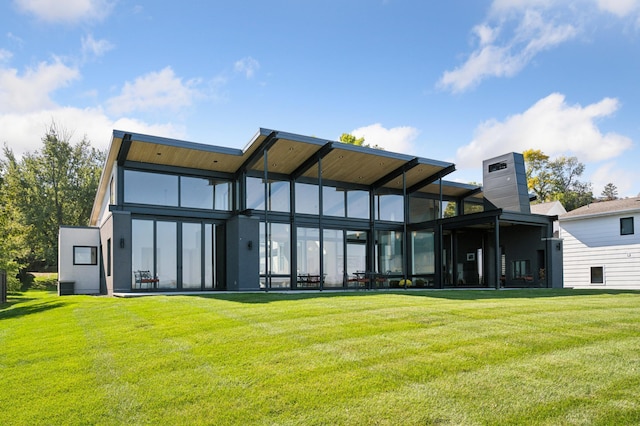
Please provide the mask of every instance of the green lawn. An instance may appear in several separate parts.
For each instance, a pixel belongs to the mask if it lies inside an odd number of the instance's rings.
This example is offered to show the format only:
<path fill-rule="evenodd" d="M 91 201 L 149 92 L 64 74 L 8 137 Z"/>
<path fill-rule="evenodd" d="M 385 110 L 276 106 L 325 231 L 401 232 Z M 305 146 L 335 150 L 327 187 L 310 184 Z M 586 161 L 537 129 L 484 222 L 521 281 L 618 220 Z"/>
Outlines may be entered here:
<path fill-rule="evenodd" d="M 640 292 L 618 291 L 519 290 L 515 291 L 433 291 L 384 293 L 222 294 L 207 296 L 161 296 L 127 299 L 81 296 L 58 297 L 52 292 L 34 291 L 10 295 L 9 304 L 0 305 L 0 425 L 64 424 L 326 424 L 420 424 L 543 424 L 547 425 L 588 424 L 640 424 Z"/>

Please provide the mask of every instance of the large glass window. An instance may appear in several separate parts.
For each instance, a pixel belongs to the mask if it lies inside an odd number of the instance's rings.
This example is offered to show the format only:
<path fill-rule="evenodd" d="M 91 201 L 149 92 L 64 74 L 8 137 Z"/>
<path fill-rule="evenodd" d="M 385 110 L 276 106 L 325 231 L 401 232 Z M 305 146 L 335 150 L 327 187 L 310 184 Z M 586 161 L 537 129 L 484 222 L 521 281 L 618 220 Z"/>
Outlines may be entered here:
<path fill-rule="evenodd" d="M 202 256 L 202 225 L 199 223 L 182 223 L 182 287 L 186 289 L 197 289 L 201 288 L 202 274 L 201 260 Z"/>
<path fill-rule="evenodd" d="M 435 274 L 434 232 L 428 231 L 415 231 L 411 233 L 412 259 L 413 259 L 412 270 L 414 275 L 429 274 Z"/>
<path fill-rule="evenodd" d="M 287 212 L 290 211 L 290 183 L 286 181 L 270 181 L 267 183 L 268 201 L 268 210 L 273 211 Z M 264 179 L 253 177 L 247 177 L 247 208 L 261 210 L 265 210 L 264 189 Z"/>
<path fill-rule="evenodd" d="M 437 219 L 439 216 L 439 200 L 416 197 L 409 197 L 409 217 L 410 223 L 416 223 L 430 221 Z"/>
<path fill-rule="evenodd" d="M 319 190 L 317 185 L 296 182 L 295 187 L 295 198 L 296 196 L 295 207 L 296 213 L 319 215 Z"/>
<path fill-rule="evenodd" d="M 342 230 L 337 230 L 325 229 L 323 232 L 323 270 L 325 275 L 324 284 L 325 287 L 342 287 L 344 280 L 344 239 Z"/>
<path fill-rule="evenodd" d="M 124 175 L 124 201 L 128 203 L 134 203 L 169 206 L 178 206 L 178 176 L 156 173 L 129 170 L 125 170 Z"/>
<path fill-rule="evenodd" d="M 134 274 L 142 272 L 148 272 L 152 277 L 155 273 L 154 256 L 154 222 L 151 220 L 146 220 L 132 219 L 132 269 Z M 132 276 L 132 289 L 142 288 L 142 283 L 135 280 L 135 276 Z"/>
<path fill-rule="evenodd" d="M 346 231 L 346 261 L 347 279 L 351 282 L 358 283 L 358 280 L 363 280 L 371 277 L 366 277 L 365 273 L 367 270 L 366 254 L 367 248 L 367 233 L 363 231 Z"/>
<path fill-rule="evenodd" d="M 177 222 L 170 222 L 158 221 L 156 224 L 156 258 L 157 268 L 158 288 L 167 289 L 173 289 L 177 288 Z"/>
<path fill-rule="evenodd" d="M 329 216 L 334 216 L 345 217 L 345 191 L 340 188 L 324 186 L 323 189 L 323 214 Z"/>
<path fill-rule="evenodd" d="M 378 231 L 377 233 L 378 239 L 377 250 L 378 268 L 377 272 L 399 275 L 403 274 L 403 252 L 402 248 L 403 244 L 403 236 L 402 232 L 396 231 Z"/>
<path fill-rule="evenodd" d="M 402 222 L 404 221 L 404 214 L 403 195 L 388 194 L 383 195 L 376 195 L 376 219 L 378 220 Z"/>
<path fill-rule="evenodd" d="M 230 182 L 224 181 L 213 181 L 214 197 L 214 209 L 219 210 L 223 210 L 227 211 L 231 210 L 232 204 L 232 186 Z"/>
<path fill-rule="evenodd" d="M 265 224 L 260 222 L 260 271 L 262 284 L 267 287 L 265 262 L 268 258 L 269 264 L 270 288 L 286 288 L 290 287 L 291 262 L 291 247 L 290 224 L 282 223 L 269 223 L 269 246 L 265 245 Z M 268 257 L 266 251 L 267 247 L 269 251 Z"/>
<path fill-rule="evenodd" d="M 183 207 L 207 209 L 213 209 L 213 197 L 214 193 L 213 188 L 213 182 L 209 179 L 204 178 L 186 177 L 180 177 L 180 205 Z"/>
<path fill-rule="evenodd" d="M 319 230 L 316 228 L 305 228 L 301 227 L 297 229 L 297 260 L 298 274 L 307 274 L 318 275 L 320 271 Z"/>
<path fill-rule="evenodd" d="M 204 224 L 204 287 L 208 289 L 213 288 L 215 277 L 215 271 L 214 267 L 215 263 L 215 243 L 214 245 L 216 228 L 213 224 Z"/>
<path fill-rule="evenodd" d="M 347 217 L 352 218 L 369 219 L 370 215 L 369 202 L 369 192 L 362 190 L 351 190 L 347 192 Z"/>

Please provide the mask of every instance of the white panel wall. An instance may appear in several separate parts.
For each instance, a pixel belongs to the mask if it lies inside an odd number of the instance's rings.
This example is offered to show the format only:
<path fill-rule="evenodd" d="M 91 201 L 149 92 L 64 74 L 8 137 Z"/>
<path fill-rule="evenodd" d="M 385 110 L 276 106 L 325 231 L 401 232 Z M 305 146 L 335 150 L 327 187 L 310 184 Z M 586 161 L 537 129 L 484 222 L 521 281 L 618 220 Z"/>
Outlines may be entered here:
<path fill-rule="evenodd" d="M 74 281 L 74 294 L 98 294 L 100 290 L 100 236 L 98 228 L 68 227 L 61 227 L 59 231 L 58 278 L 59 281 Z M 79 246 L 96 247 L 97 253 L 97 265 L 74 265 L 74 246 Z"/>
<path fill-rule="evenodd" d="M 560 236 L 563 240 L 564 272 L 564 287 L 585 288 L 640 289 L 640 214 L 621 213 L 616 215 L 582 218 L 578 220 L 560 220 Z M 620 235 L 620 221 L 621 217 L 634 217 L 634 235 Z M 602 266 L 604 270 L 604 284 L 591 284 L 590 268 Z"/>

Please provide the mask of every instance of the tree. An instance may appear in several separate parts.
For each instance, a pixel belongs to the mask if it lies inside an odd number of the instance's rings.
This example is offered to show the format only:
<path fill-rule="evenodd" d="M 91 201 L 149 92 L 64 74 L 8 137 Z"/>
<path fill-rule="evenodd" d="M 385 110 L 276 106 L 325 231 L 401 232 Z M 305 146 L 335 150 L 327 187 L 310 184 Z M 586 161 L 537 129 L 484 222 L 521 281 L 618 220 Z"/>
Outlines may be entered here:
<path fill-rule="evenodd" d="M 610 183 L 606 184 L 601 194 L 601 197 L 606 201 L 616 200 L 618 197 L 618 193 L 617 188 L 613 183 Z"/>
<path fill-rule="evenodd" d="M 357 138 L 353 134 L 343 133 L 340 137 L 339 141 L 343 143 L 359 146 L 366 146 L 368 145 L 363 145 L 365 140 L 365 137 Z"/>
<path fill-rule="evenodd" d="M 549 156 L 545 155 L 541 150 L 536 150 L 530 149 L 523 152 L 524 159 L 526 166 L 526 175 L 528 188 L 535 193 L 537 198 L 540 202 L 544 202 L 549 199 L 553 189 L 553 178 L 548 166 L 549 162 Z"/>
<path fill-rule="evenodd" d="M 566 157 L 562 156 L 552 160 L 540 150 L 530 150 L 522 152 L 525 160 L 528 188 L 535 193 L 539 202 L 560 201 L 568 211 L 587 204 L 593 201 L 591 183 L 579 180 L 585 168 L 584 164 L 579 162 L 576 157 Z"/>
<path fill-rule="evenodd" d="M 365 143 L 365 137 L 357 138 L 353 134 L 343 133 L 339 139 L 340 142 L 353 145 L 382 150 L 385 149 L 377 145 L 371 145 Z"/>
<path fill-rule="evenodd" d="M 3 173 L 3 186 L 2 199 L 4 207 L 9 212 L 2 230 L 13 237 L 15 243 L 12 254 L 17 262 L 23 266 L 38 267 L 52 267 L 57 265 L 57 246 L 58 230 L 61 225 L 87 226 L 99 180 L 104 154 L 90 146 L 89 141 L 85 138 L 75 145 L 71 145 L 70 141 L 72 134 L 62 129 L 53 122 L 42 140 L 44 148 L 34 153 L 26 153 L 19 161 L 8 147 L 4 148 L 4 160 L 0 162 Z"/>

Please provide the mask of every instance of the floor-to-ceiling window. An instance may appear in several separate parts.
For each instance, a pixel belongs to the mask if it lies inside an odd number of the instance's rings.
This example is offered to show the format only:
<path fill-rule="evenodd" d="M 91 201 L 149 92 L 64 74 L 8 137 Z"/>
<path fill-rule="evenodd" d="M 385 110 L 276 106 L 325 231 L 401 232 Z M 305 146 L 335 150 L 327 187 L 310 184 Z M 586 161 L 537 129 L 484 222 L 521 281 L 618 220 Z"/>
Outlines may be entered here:
<path fill-rule="evenodd" d="M 158 289 L 176 289 L 178 286 L 177 263 L 177 223 L 172 221 L 156 221 L 156 272 L 158 280 Z"/>
<path fill-rule="evenodd" d="M 346 264 L 347 282 L 354 284 L 359 287 L 361 283 L 364 284 L 366 279 L 367 280 L 372 277 L 366 275 L 367 267 L 367 233 L 363 231 L 345 231 L 346 235 Z"/>
<path fill-rule="evenodd" d="M 202 286 L 202 223 L 182 223 L 182 287 L 185 289 L 200 289 Z"/>
<path fill-rule="evenodd" d="M 435 285 L 435 256 L 434 231 L 421 230 L 411 232 L 411 251 L 413 283 L 416 287 L 427 287 Z"/>
<path fill-rule="evenodd" d="M 132 219 L 132 289 L 161 290 L 185 290 L 216 289 L 224 287 L 219 281 L 224 261 L 224 240 L 217 235 L 217 225 L 211 223 L 193 222 L 165 221 L 149 219 Z M 141 272 L 148 275 L 145 282 L 141 282 Z"/>
<path fill-rule="evenodd" d="M 269 245 L 265 245 L 265 223 L 260 223 L 260 264 L 261 286 L 264 288 L 290 288 L 291 282 L 291 237 L 290 233 L 291 226 L 287 223 L 269 223 L 268 228 Z M 268 275 L 265 265 L 268 258 Z"/>
<path fill-rule="evenodd" d="M 154 220 L 144 220 L 134 219 L 132 222 L 132 273 L 131 279 L 133 289 L 142 289 L 143 286 L 139 276 L 140 271 L 146 271 L 153 277 L 155 276 L 154 247 Z M 154 284 L 152 282 L 144 284 Z M 150 287 L 146 285 L 143 287 Z"/>
<path fill-rule="evenodd" d="M 397 284 L 404 274 L 403 241 L 403 235 L 402 231 L 390 230 L 381 230 L 377 231 L 376 258 L 376 273 L 385 274 L 389 277 L 391 285 Z"/>
<path fill-rule="evenodd" d="M 324 283 L 324 287 L 342 287 L 344 283 L 344 245 L 343 230 L 325 229 L 323 232 L 323 263 Z"/>
<path fill-rule="evenodd" d="M 297 240 L 296 244 L 297 256 L 297 265 L 298 287 L 319 287 L 320 281 L 320 245 L 319 232 L 318 228 L 297 227 Z"/>

